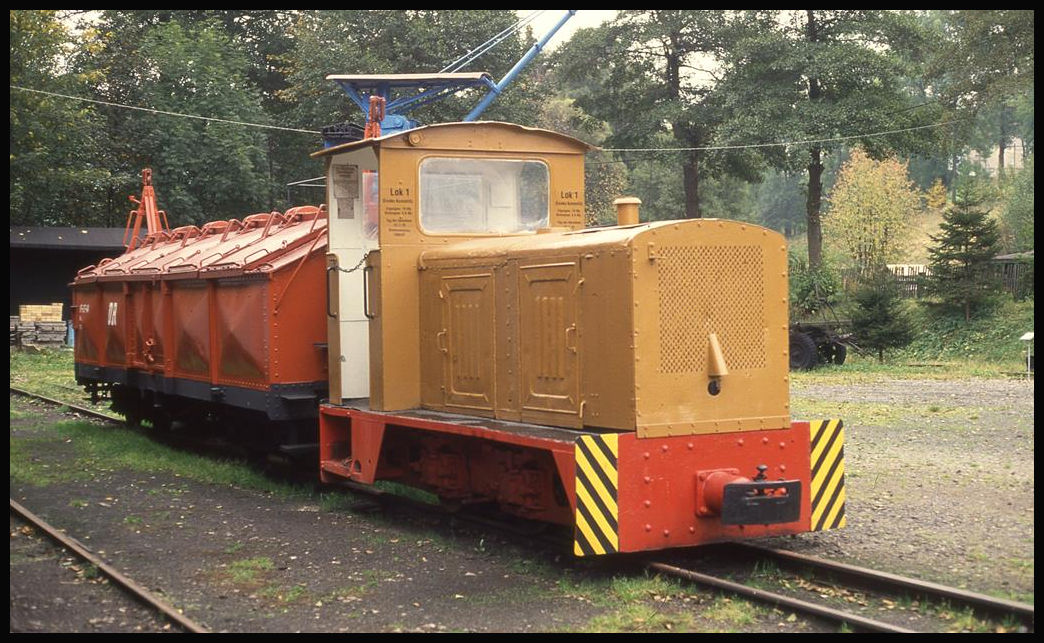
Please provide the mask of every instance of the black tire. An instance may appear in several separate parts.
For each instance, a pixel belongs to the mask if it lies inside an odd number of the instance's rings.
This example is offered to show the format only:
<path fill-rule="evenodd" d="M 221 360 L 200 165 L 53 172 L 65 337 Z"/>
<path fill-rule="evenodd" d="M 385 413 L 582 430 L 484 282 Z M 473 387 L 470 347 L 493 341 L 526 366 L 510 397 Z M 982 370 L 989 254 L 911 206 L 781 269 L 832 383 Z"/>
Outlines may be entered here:
<path fill-rule="evenodd" d="M 789 337 L 789 364 L 790 370 L 808 370 L 814 367 L 818 362 L 818 354 L 816 345 L 813 339 L 806 334 L 798 331 L 792 331 Z"/>
<path fill-rule="evenodd" d="M 838 343 L 834 343 L 832 346 L 831 362 L 836 365 L 843 365 L 847 355 L 847 348 L 844 344 Z"/>

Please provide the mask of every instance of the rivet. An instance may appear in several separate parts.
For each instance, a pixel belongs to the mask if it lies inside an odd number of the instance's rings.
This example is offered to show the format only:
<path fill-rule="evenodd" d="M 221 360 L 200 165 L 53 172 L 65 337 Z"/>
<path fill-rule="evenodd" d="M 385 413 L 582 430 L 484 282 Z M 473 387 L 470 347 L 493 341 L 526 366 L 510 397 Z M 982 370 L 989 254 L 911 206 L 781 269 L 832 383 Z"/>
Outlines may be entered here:
<path fill-rule="evenodd" d="M 647 508 L 651 506 L 651 501 L 649 500 L 645 500 L 643 504 Z"/>
<path fill-rule="evenodd" d="M 780 441 L 779 446 L 781 449 L 785 448 L 786 445 L 785 442 Z"/>
<path fill-rule="evenodd" d="M 645 530 L 646 532 L 650 532 L 652 528 L 652 526 L 648 524 L 645 525 Z"/>
<path fill-rule="evenodd" d="M 762 439 L 763 444 L 767 444 L 769 441 L 770 440 L 766 437 L 763 437 L 763 441 Z"/>
<path fill-rule="evenodd" d="M 644 477 L 644 481 L 646 484 L 650 484 L 652 481 L 651 477 L 647 476 Z"/>
<path fill-rule="evenodd" d="M 695 528 L 694 526 L 690 526 L 689 529 L 690 534 L 694 534 L 695 532 Z"/>
<path fill-rule="evenodd" d="M 650 457 L 650 453 L 648 452 L 644 452 L 643 455 L 644 459 L 649 459 Z"/>
<path fill-rule="evenodd" d="M 694 444 L 692 442 L 688 442 L 687 444 L 687 448 L 690 450 L 692 450 L 694 448 Z"/>
<path fill-rule="evenodd" d="M 663 531 L 663 535 L 666 539 L 667 536 L 668 538 L 670 533 L 669 530 L 665 529 Z"/>
<path fill-rule="evenodd" d="M 737 445 L 741 447 L 744 445 L 744 442 L 743 438 L 739 438 L 737 441 Z"/>
<path fill-rule="evenodd" d="M 668 445 L 662 445 L 661 449 L 663 452 L 667 452 L 668 450 Z"/>
<path fill-rule="evenodd" d="M 781 472 L 786 471 L 786 467 L 787 468 L 785 464 L 780 464 L 778 468 Z"/>

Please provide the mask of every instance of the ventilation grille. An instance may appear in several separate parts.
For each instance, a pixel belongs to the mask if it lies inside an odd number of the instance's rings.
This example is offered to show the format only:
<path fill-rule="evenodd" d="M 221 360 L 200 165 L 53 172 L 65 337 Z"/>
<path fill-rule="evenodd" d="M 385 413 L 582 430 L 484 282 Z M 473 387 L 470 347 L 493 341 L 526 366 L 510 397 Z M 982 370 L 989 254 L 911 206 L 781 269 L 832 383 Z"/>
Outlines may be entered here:
<path fill-rule="evenodd" d="M 708 362 L 708 334 L 717 333 L 728 369 L 746 370 L 766 367 L 764 321 L 765 298 L 762 248 L 758 246 L 667 246 L 658 250 L 656 259 L 660 297 L 659 324 L 661 342 L 660 373 L 702 372 Z"/>

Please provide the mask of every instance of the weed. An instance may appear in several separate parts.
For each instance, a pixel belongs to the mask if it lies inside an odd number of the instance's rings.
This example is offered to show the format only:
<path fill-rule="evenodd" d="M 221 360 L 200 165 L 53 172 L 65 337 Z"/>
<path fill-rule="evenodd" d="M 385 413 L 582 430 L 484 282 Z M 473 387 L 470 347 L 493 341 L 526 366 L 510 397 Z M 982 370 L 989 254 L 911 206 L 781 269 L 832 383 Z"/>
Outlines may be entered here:
<path fill-rule="evenodd" d="M 274 565 L 270 558 L 266 557 L 256 557 L 232 562 L 228 567 L 228 576 L 235 584 L 249 584 L 255 582 L 260 574 L 274 569 Z"/>
<path fill-rule="evenodd" d="M 100 569 L 95 564 L 86 564 L 79 570 L 78 575 L 82 578 L 89 581 L 97 579 L 101 577 Z"/>
<path fill-rule="evenodd" d="M 692 615 L 686 612 L 672 612 L 662 611 L 645 604 L 628 604 L 594 618 L 581 629 L 586 632 L 658 632 L 687 631 L 692 629 Z"/>
<path fill-rule="evenodd" d="M 706 607 L 701 612 L 701 616 L 731 628 L 741 627 L 753 624 L 756 620 L 758 609 L 749 602 L 728 597 L 718 596 Z"/>
<path fill-rule="evenodd" d="M 947 612 L 949 618 L 944 619 L 951 622 L 947 630 L 951 632 L 989 632 L 993 631 L 988 622 L 978 618 L 970 608 L 966 608 L 956 612 Z"/>
<path fill-rule="evenodd" d="M 257 595 L 263 598 L 285 604 L 289 604 L 311 599 L 304 585 L 299 584 L 286 588 L 281 587 L 274 585 L 270 585 L 258 590 Z"/>

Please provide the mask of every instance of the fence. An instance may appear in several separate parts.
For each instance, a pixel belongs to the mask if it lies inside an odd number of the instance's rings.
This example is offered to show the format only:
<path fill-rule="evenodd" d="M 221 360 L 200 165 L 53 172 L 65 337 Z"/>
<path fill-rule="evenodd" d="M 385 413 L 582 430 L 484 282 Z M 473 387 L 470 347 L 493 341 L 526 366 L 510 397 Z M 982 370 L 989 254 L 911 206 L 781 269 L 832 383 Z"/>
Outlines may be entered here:
<path fill-rule="evenodd" d="M 896 284 L 901 297 L 908 298 L 918 298 L 924 295 L 923 288 L 923 283 L 927 278 L 931 276 L 931 271 L 928 266 L 920 264 L 902 264 L 898 265 L 887 265 L 888 269 L 892 272 Z"/>
<path fill-rule="evenodd" d="M 1015 300 L 1022 300 L 1034 293 L 1034 278 L 1033 264 L 1018 258 L 1003 256 L 995 259 L 990 267 L 994 277 L 1005 292 L 1010 293 Z M 921 264 L 895 264 L 886 266 L 892 273 L 901 296 L 905 298 L 919 298 L 925 295 L 924 282 L 933 275 L 929 266 Z"/>

